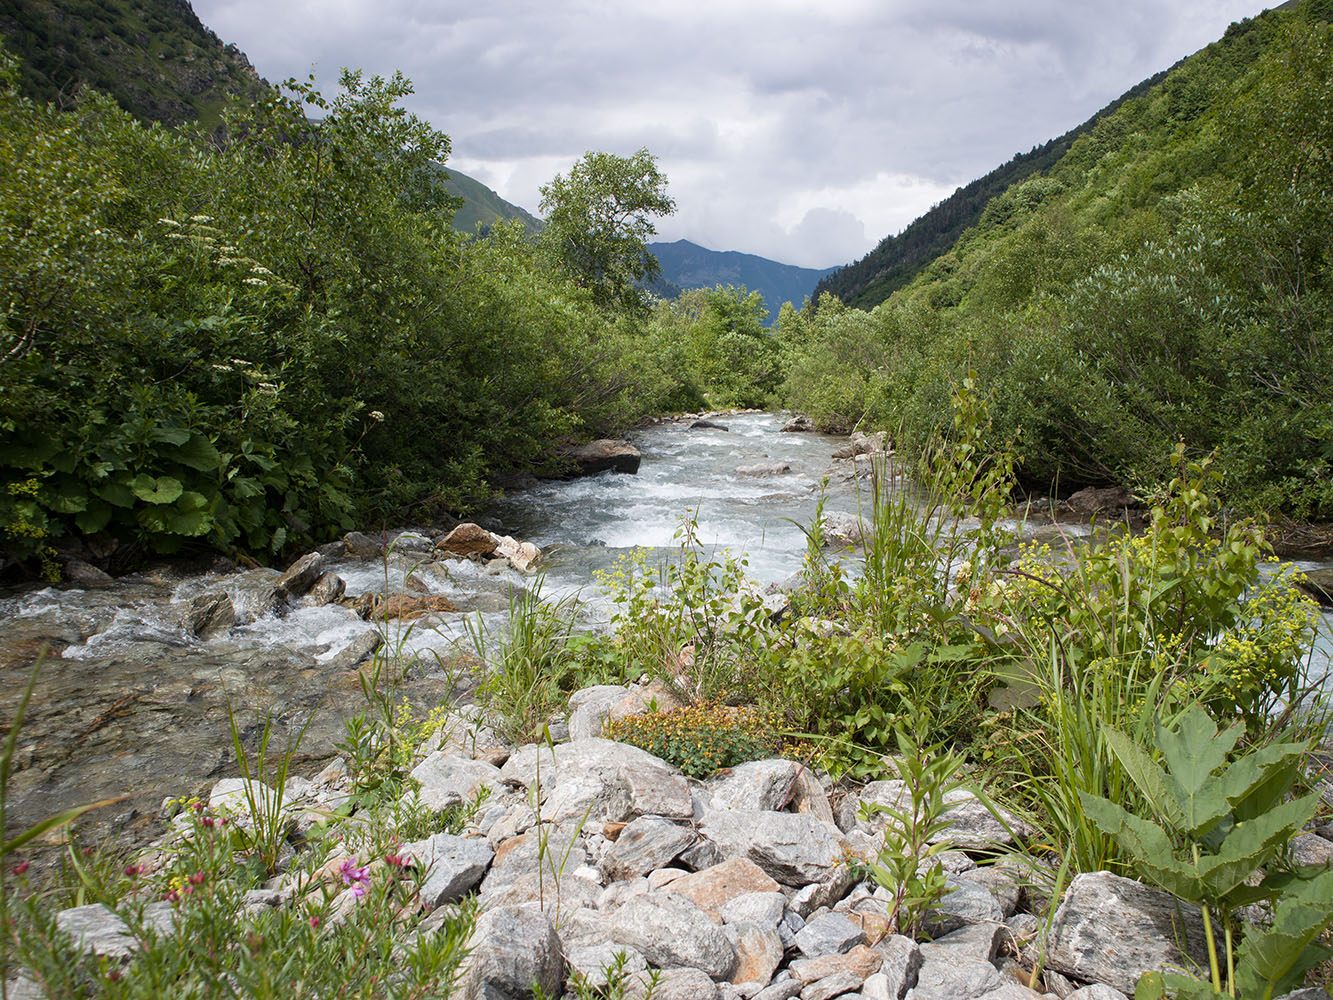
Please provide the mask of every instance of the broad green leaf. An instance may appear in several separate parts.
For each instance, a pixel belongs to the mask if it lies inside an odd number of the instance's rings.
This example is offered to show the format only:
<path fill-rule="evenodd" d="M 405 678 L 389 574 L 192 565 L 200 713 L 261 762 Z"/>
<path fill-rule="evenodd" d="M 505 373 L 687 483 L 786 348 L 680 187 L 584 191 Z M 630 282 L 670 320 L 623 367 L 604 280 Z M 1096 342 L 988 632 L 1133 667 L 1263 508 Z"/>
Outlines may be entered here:
<path fill-rule="evenodd" d="M 191 438 L 191 432 L 183 428 L 158 425 L 152 428 L 148 436 L 152 441 L 178 446 L 183 445 Z"/>
<path fill-rule="evenodd" d="M 1203 886 L 1192 869 L 1175 858 L 1171 841 L 1158 825 L 1127 812 L 1121 807 L 1105 799 L 1080 791 L 1079 796 L 1086 814 L 1102 831 L 1111 836 L 1135 858 L 1138 870 L 1147 878 L 1167 891 L 1190 902 L 1201 902 Z"/>
<path fill-rule="evenodd" d="M 129 484 L 122 482 L 110 482 L 98 486 L 93 489 L 95 495 L 115 506 L 128 508 L 134 506 L 134 494 Z"/>
<path fill-rule="evenodd" d="M 1267 745 L 1234 762 L 1221 777 L 1223 792 L 1232 804 L 1237 821 L 1246 820 L 1265 813 L 1282 801 L 1294 785 L 1306 747 L 1302 744 L 1288 744 Z"/>
<path fill-rule="evenodd" d="M 1178 789 L 1179 804 L 1184 817 L 1182 825 L 1194 838 L 1229 810 L 1229 806 L 1212 779 L 1213 772 L 1222 766 L 1241 735 L 1242 727 L 1238 725 L 1219 733 L 1211 717 L 1201 705 L 1195 704 L 1178 718 L 1173 729 L 1158 726 L 1158 741 L 1172 778 Z"/>
<path fill-rule="evenodd" d="M 81 531 L 87 534 L 93 534 L 103 529 L 111 519 L 112 509 L 107 503 L 94 499 L 87 508 L 76 515 L 75 522 Z"/>
<path fill-rule="evenodd" d="M 220 468 L 223 463 L 222 456 L 205 435 L 196 433 L 187 442 L 177 449 L 173 457 L 182 464 L 195 470 L 208 472 Z"/>
<path fill-rule="evenodd" d="M 173 533 L 192 537 L 206 534 L 212 526 L 213 521 L 208 509 L 207 497 L 195 492 L 185 492 L 175 504 L 167 511 L 165 519 L 168 527 Z"/>
<path fill-rule="evenodd" d="M 55 489 L 49 488 L 43 491 L 43 499 L 50 495 L 48 505 L 51 510 L 63 514 L 72 514 L 84 511 L 88 507 L 89 495 L 85 488 L 77 483 Z"/>
<path fill-rule="evenodd" d="M 1313 814 L 1320 800 L 1317 793 L 1278 805 L 1267 813 L 1236 825 L 1216 854 L 1200 859 L 1198 867 L 1199 878 L 1213 899 L 1220 899 L 1242 884 L 1249 875 L 1270 861 L 1290 838 Z"/>
<path fill-rule="evenodd" d="M 180 481 L 171 477 L 153 477 L 146 474 L 140 474 L 130 484 L 135 496 L 149 503 L 156 504 L 169 504 L 174 502 L 182 495 L 184 488 Z"/>
<path fill-rule="evenodd" d="M 1327 871 L 1313 879 L 1296 884 L 1275 909 L 1272 927 L 1263 930 L 1250 926 L 1239 950 L 1236 977 L 1242 995 L 1257 997 L 1281 995 L 1300 985 L 1306 971 L 1333 955 L 1333 950 L 1313 944 L 1333 919 L 1333 871 Z"/>
<path fill-rule="evenodd" d="M 1167 775 L 1138 745 L 1114 728 L 1103 725 L 1103 732 L 1108 744 L 1127 772 L 1154 809 L 1174 826 L 1182 825 L 1184 818 L 1175 788 Z"/>

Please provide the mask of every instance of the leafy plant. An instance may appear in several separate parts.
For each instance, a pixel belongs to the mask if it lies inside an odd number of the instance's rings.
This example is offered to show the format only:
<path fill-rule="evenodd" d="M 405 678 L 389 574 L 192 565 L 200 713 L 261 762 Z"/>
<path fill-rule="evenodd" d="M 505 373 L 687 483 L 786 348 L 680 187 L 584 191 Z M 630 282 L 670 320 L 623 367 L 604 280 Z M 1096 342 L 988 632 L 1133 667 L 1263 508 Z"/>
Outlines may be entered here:
<path fill-rule="evenodd" d="M 1195 705 L 1180 716 L 1173 728 L 1156 725 L 1155 744 L 1166 764 L 1165 769 L 1126 736 L 1107 727 L 1106 739 L 1152 810 L 1153 819 L 1136 816 L 1115 803 L 1088 794 L 1082 797 L 1088 816 L 1127 850 L 1139 872 L 1170 893 L 1200 906 L 1207 940 L 1212 989 L 1235 996 L 1238 985 L 1234 912 L 1238 907 L 1260 900 L 1284 899 L 1286 913 L 1268 937 L 1254 937 L 1245 974 L 1247 985 L 1265 982 L 1270 992 L 1298 966 L 1301 973 L 1323 959 L 1326 949 L 1308 949 L 1311 941 L 1333 918 L 1333 894 L 1312 895 L 1309 885 L 1290 894 L 1291 876 L 1273 869 L 1256 885 L 1251 876 L 1282 858 L 1286 843 L 1313 815 L 1320 801 L 1317 793 L 1289 799 L 1307 745 L 1300 743 L 1273 743 L 1228 760 L 1244 729 L 1239 724 L 1221 732 L 1202 707 Z M 1218 958 L 1214 917 L 1225 941 L 1225 973 Z M 1168 976 L 1162 980 L 1174 988 L 1178 980 Z"/>
<path fill-rule="evenodd" d="M 894 803 L 862 803 L 861 813 L 863 820 L 881 814 L 888 818 L 883 833 L 884 842 L 875 860 L 869 862 L 869 872 L 876 882 L 891 893 L 888 918 L 895 932 L 914 937 L 939 901 L 950 892 L 943 867 L 931 860 L 953 846 L 943 834 L 950 826 L 946 813 L 957 804 L 948 800 L 949 793 L 964 786 L 957 776 L 965 762 L 961 756 L 936 750 L 925 751 L 901 729 L 896 732 L 899 753 L 892 763 L 903 785 L 901 793 Z"/>
<path fill-rule="evenodd" d="M 679 768 L 690 777 L 701 778 L 743 762 L 767 758 L 779 753 L 783 741 L 778 717 L 747 706 L 732 706 L 711 702 L 702 702 L 664 712 L 653 712 L 607 721 L 606 738 L 637 746 Z"/>

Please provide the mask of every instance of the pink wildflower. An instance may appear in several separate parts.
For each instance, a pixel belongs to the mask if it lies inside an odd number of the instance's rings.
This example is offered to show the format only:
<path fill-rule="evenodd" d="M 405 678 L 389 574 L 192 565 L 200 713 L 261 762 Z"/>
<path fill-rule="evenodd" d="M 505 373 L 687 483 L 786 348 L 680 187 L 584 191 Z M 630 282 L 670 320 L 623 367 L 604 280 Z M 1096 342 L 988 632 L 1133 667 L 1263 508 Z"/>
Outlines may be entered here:
<path fill-rule="evenodd" d="M 359 899 L 364 896 L 367 890 L 369 881 L 368 868 L 364 866 L 357 867 L 358 858 L 354 856 L 342 862 L 340 873 L 344 885 L 352 886 L 354 896 Z"/>

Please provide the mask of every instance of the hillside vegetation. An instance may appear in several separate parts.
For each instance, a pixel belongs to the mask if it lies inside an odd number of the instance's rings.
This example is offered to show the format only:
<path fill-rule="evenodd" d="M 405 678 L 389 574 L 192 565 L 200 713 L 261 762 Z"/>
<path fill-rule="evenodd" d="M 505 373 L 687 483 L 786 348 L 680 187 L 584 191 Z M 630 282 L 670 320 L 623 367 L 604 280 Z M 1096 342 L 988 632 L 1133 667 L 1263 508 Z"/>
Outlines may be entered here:
<path fill-rule="evenodd" d="M 0 0 L 0 41 L 20 60 L 19 83 L 21 93 L 37 102 L 71 102 L 82 88 L 92 88 L 112 96 L 120 107 L 144 120 L 175 124 L 198 120 L 210 129 L 218 123 L 221 110 L 229 99 L 263 100 L 272 90 L 235 46 L 225 45 L 200 22 L 187 0 Z"/>
<path fill-rule="evenodd" d="M 907 286 L 870 312 L 848 309 L 829 295 L 809 315 L 790 317 L 781 334 L 794 347 L 785 398 L 831 427 L 866 423 L 899 429 L 906 440 L 924 440 L 939 427 L 951 386 L 971 370 L 994 394 L 994 439 L 1020 435 L 1021 477 L 1037 486 L 1122 482 L 1148 492 L 1169 480 L 1168 458 L 1177 440 L 1199 455 L 1213 451 L 1232 501 L 1304 517 L 1333 518 L 1333 299 L 1329 219 L 1333 217 L 1333 49 L 1327 0 L 1318 0 L 1233 24 L 1224 36 L 1095 124 L 1045 174 L 1031 176 L 990 200 L 977 223 Z"/>

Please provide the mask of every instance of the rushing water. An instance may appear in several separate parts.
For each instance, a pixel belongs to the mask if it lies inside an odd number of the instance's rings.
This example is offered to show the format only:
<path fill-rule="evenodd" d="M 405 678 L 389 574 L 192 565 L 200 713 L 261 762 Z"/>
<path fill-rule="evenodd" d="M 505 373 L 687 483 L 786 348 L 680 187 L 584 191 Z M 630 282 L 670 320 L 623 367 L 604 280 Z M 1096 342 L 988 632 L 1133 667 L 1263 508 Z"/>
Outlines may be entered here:
<path fill-rule="evenodd" d="M 123 578 L 108 590 L 36 589 L 0 599 L 0 676 L 12 702 L 44 643 L 51 646 L 22 734 L 10 798 L 15 829 L 94 798 L 127 796 L 118 806 L 98 812 L 99 830 L 122 829 L 131 840 L 145 837 L 163 796 L 200 791 L 235 768 L 229 737 L 229 701 L 252 746 L 258 718 L 274 712 L 280 740 L 315 713 L 299 757 L 310 764 L 328 757 L 343 732 L 342 719 L 362 706 L 355 662 L 375 628 L 346 607 L 299 606 L 278 617 L 264 610 L 278 573 L 265 569 L 192 572 L 168 566 Z M 544 596 L 575 595 L 605 610 L 595 574 L 641 548 L 652 561 L 675 554 L 683 517 L 693 517 L 700 543 L 745 557 L 749 575 L 766 584 L 783 581 L 799 568 L 807 544 L 804 532 L 822 496 L 829 513 L 855 514 L 859 508 L 853 461 L 831 459 L 842 440 L 811 433 L 782 433 L 778 416 L 747 412 L 714 417 L 726 431 L 664 422 L 633 435 L 644 457 L 639 473 L 545 483 L 507 497 L 496 509 L 508 532 L 543 547 Z M 507 569 L 428 561 L 428 542 L 410 545 L 407 536 L 386 560 L 335 559 L 328 568 L 346 581 L 348 593 L 417 591 L 446 596 L 461 609 L 390 630 L 390 643 L 421 658 L 405 688 L 418 703 L 441 699 L 457 688 L 444 666 L 471 628 L 500 629 L 512 590 L 534 583 Z M 242 622 L 219 637 L 203 640 L 188 634 L 182 620 L 191 599 L 218 590 L 229 594 Z M 1328 670 L 1328 619 L 1315 671 Z M 12 709 L 0 703 L 0 725 Z"/>

